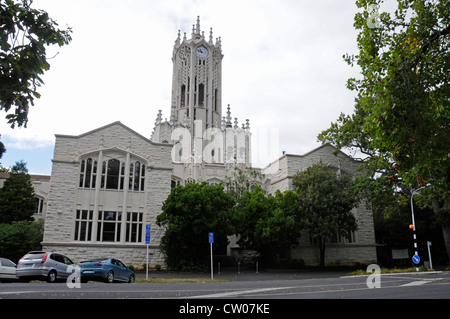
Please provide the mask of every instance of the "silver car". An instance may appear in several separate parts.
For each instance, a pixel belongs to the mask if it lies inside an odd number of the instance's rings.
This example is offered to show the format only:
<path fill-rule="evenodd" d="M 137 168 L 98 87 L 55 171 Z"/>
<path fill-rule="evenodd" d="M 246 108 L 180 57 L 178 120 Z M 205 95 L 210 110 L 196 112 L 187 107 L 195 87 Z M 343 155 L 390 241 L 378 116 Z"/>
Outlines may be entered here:
<path fill-rule="evenodd" d="M 8 281 L 17 280 L 16 273 L 16 264 L 10 260 L 5 258 L 0 258 L 0 282 L 4 281 Z"/>
<path fill-rule="evenodd" d="M 28 281 L 32 279 L 44 279 L 51 283 L 61 279 L 65 279 L 71 275 L 75 270 L 75 266 L 69 267 L 74 264 L 68 257 L 54 252 L 36 251 L 31 251 L 21 258 L 17 264 L 16 275 L 21 281 Z"/>

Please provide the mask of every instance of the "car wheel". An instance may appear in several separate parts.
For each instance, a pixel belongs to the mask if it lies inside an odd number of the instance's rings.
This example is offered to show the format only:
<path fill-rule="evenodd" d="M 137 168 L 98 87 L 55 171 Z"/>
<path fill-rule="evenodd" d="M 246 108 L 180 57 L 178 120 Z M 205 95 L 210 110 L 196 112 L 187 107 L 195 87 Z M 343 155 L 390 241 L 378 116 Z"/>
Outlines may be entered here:
<path fill-rule="evenodd" d="M 113 271 L 109 271 L 106 278 L 106 282 L 109 283 L 113 283 L 114 279 L 114 275 Z"/>
<path fill-rule="evenodd" d="M 128 283 L 129 282 L 130 283 L 134 283 L 135 281 L 135 275 L 131 274 L 133 275 L 130 275 Z"/>
<path fill-rule="evenodd" d="M 48 273 L 47 278 L 47 282 L 51 283 L 55 283 L 57 279 L 57 274 L 55 270 L 52 270 Z"/>

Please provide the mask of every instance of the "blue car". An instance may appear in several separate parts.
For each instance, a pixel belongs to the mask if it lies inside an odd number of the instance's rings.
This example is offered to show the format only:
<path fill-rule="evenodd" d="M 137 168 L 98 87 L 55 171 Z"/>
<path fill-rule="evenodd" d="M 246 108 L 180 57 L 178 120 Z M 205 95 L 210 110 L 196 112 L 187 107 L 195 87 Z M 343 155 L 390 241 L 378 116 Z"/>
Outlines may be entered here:
<path fill-rule="evenodd" d="M 135 275 L 134 272 L 124 265 L 120 260 L 112 258 L 99 258 L 81 262 L 78 266 L 80 267 L 80 274 L 81 282 L 86 282 L 90 280 L 97 281 L 104 281 L 108 283 L 111 283 L 115 281 L 134 283 L 135 279 Z"/>

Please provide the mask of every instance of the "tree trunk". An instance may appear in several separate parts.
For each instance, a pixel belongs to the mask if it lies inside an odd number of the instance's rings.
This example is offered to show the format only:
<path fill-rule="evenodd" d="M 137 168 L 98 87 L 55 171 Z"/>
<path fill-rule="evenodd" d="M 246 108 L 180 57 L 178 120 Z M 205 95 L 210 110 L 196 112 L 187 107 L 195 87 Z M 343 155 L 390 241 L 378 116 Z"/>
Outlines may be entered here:
<path fill-rule="evenodd" d="M 450 263 L 450 226 L 446 225 L 442 225 L 443 237 L 448 259 L 449 265 Z M 440 202 L 436 200 L 432 200 L 432 204 L 433 210 L 436 214 L 440 212 L 445 207 L 450 205 L 450 197 L 449 197 L 445 199 L 443 203 L 438 203 Z"/>
<path fill-rule="evenodd" d="M 450 264 L 450 227 L 446 226 L 442 226 L 443 235 L 445 247 L 446 247 L 447 255 Z"/>

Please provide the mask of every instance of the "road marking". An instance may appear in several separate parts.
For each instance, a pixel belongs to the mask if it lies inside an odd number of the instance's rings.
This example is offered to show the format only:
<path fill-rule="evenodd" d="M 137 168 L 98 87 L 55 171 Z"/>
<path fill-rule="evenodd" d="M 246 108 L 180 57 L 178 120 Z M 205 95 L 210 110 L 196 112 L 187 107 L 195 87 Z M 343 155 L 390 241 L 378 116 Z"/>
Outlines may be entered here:
<path fill-rule="evenodd" d="M 423 280 L 419 281 L 415 281 L 405 284 L 401 285 L 401 287 L 416 286 L 422 285 L 428 283 L 435 281 L 433 280 Z"/>
<path fill-rule="evenodd" d="M 233 297 L 241 295 L 271 291 L 273 291 L 285 289 L 290 289 L 295 288 L 297 287 L 277 287 L 275 288 L 265 288 L 249 290 L 234 291 L 221 293 L 196 296 L 183 297 L 182 299 L 207 298 L 216 298 Z"/>

